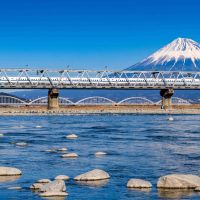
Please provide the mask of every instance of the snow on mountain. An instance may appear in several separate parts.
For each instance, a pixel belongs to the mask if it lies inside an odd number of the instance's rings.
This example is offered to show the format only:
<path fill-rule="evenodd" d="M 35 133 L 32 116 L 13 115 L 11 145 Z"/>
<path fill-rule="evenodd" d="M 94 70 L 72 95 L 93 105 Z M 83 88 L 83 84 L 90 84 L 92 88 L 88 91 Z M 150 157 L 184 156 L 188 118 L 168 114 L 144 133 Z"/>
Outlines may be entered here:
<path fill-rule="evenodd" d="M 165 70 L 176 71 L 199 71 L 200 69 L 200 44 L 191 39 L 182 38 L 178 38 L 173 41 L 148 57 L 142 61 L 128 68 L 128 70 L 162 70 L 167 71 Z"/>

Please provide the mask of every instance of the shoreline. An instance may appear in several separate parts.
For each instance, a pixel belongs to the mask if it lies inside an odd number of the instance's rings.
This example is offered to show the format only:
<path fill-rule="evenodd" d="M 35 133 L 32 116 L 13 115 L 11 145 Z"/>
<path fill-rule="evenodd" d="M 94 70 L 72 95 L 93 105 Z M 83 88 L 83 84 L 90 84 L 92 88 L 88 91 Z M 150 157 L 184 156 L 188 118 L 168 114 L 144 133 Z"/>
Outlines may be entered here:
<path fill-rule="evenodd" d="M 63 115 L 88 115 L 95 114 L 93 115 L 100 114 L 162 114 L 160 115 L 169 114 L 185 114 L 185 115 L 189 114 L 200 115 L 200 104 L 193 104 L 191 105 L 175 105 L 170 108 L 165 110 L 161 109 L 159 105 L 125 105 L 121 106 L 111 105 L 98 105 L 94 106 L 94 105 L 90 106 L 86 105 L 76 106 L 63 106 L 58 109 L 47 109 L 47 106 L 21 106 L 17 107 L 7 106 L 1 106 L 0 109 L 0 116 L 29 116 L 33 115 L 34 116 Z"/>

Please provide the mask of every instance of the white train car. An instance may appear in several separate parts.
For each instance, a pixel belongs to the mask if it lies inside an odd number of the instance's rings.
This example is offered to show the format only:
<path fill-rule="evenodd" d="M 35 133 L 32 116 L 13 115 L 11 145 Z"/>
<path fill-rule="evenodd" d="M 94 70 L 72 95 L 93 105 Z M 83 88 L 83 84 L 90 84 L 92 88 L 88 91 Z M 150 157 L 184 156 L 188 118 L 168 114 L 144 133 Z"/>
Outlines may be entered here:
<path fill-rule="evenodd" d="M 168 78 L 164 79 L 146 78 L 147 79 L 141 78 L 93 78 L 87 79 L 89 78 L 70 78 L 70 79 L 63 77 L 64 78 L 56 77 L 52 77 L 49 79 L 46 77 L 29 77 L 31 78 L 23 77 L 0 77 L 0 84 L 11 83 L 17 84 L 15 83 L 23 84 L 38 83 L 42 85 L 45 84 L 50 84 L 51 81 L 54 84 L 63 84 L 67 85 L 76 84 L 88 85 L 92 84 L 105 85 L 112 84 L 121 86 L 132 85 L 140 86 L 149 85 L 156 85 L 163 86 L 167 84 L 168 85 L 184 86 L 187 85 L 196 86 L 200 86 L 200 80 L 198 79 L 188 78 L 182 79 L 184 78 L 176 79 Z"/>

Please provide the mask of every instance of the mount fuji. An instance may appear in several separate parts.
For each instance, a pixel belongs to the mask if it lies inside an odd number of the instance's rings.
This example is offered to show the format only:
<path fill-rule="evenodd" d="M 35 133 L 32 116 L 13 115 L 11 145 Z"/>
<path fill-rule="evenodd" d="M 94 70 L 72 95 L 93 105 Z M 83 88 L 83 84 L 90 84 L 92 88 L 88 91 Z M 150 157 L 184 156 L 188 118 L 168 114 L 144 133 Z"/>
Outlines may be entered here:
<path fill-rule="evenodd" d="M 151 70 L 170 71 L 200 71 L 200 44 L 191 39 L 183 38 L 178 38 L 173 41 L 169 44 L 165 46 L 148 57 L 142 61 L 126 69 L 129 70 L 145 70 L 147 71 Z"/>

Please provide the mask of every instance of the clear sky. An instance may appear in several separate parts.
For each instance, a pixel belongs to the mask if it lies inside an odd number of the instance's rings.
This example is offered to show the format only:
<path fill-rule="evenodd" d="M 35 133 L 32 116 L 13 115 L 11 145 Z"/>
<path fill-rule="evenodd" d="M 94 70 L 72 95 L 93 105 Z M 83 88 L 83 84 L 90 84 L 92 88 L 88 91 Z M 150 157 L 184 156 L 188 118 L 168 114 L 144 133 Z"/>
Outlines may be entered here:
<path fill-rule="evenodd" d="M 167 43 L 178 37 L 188 37 L 200 42 L 200 0 L 5 0 L 0 0 L 0 67 L 23 67 L 27 64 L 31 67 L 46 67 L 63 68 L 68 65 L 74 68 L 93 68 L 100 69 L 107 65 L 113 69 L 120 69 L 125 68 L 139 61 Z"/>

